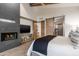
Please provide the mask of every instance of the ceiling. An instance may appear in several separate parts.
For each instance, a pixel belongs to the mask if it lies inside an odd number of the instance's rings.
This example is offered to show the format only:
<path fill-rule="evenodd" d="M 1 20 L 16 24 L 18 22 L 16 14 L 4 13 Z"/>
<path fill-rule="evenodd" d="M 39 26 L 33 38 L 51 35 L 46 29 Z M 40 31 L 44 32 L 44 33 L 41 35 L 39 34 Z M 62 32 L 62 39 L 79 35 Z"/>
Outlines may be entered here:
<path fill-rule="evenodd" d="M 44 6 L 54 4 L 59 4 L 57 3 L 30 3 L 29 5 L 32 7 L 40 6 Z"/>

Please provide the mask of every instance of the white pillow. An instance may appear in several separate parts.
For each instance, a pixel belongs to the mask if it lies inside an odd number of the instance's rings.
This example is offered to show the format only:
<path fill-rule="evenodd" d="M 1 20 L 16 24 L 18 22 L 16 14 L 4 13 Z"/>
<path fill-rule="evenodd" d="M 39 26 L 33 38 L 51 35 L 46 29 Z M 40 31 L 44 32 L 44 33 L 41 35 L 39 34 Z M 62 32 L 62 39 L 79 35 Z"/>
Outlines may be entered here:
<path fill-rule="evenodd" d="M 73 32 L 72 30 L 69 34 L 69 38 L 71 39 L 72 44 L 74 48 L 79 48 L 79 33 L 77 32 Z"/>

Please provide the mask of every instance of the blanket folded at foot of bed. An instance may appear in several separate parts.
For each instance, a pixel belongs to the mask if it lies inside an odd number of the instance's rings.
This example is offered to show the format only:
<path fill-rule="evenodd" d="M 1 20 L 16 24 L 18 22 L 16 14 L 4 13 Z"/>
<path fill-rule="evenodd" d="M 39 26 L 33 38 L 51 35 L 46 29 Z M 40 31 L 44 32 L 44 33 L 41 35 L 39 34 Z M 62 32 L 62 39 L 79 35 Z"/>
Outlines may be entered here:
<path fill-rule="evenodd" d="M 36 40 L 35 41 L 33 45 L 33 51 L 36 51 L 45 55 L 47 55 L 47 50 L 48 44 L 50 41 L 51 40 L 56 36 L 49 35 L 47 36 L 45 36 L 41 38 L 39 38 Z"/>

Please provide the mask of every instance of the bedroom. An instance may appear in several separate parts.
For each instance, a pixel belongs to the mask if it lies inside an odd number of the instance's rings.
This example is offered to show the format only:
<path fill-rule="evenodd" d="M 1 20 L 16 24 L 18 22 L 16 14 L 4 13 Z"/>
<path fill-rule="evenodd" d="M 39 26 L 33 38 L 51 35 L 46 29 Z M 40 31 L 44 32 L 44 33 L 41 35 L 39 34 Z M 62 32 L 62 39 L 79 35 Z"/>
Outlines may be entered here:
<path fill-rule="evenodd" d="M 79 10 L 78 12 L 79 8 L 79 4 L 77 3 L 55 3 L 57 4 L 51 3 L 52 4 L 48 3 L 47 4 L 43 3 L 36 4 L 32 3 L 34 4 L 30 3 L 21 3 L 20 6 L 20 24 L 23 25 L 29 25 L 30 27 L 30 33 L 21 33 L 20 36 L 22 40 L 23 38 L 22 43 L 22 45 L 25 44 L 26 47 L 23 47 L 25 50 L 27 47 L 26 44 L 30 42 L 28 41 L 32 42 L 31 46 L 29 46 L 29 49 L 27 49 L 27 53 L 24 51 L 26 55 L 34 55 L 32 56 L 44 55 L 41 53 L 39 53 L 35 51 L 31 51 L 32 49 L 32 47 L 31 47 L 33 44 L 35 40 L 37 42 L 38 40 L 38 43 L 34 43 L 37 44 L 36 47 L 38 46 L 38 48 L 40 48 L 35 50 L 39 50 L 39 51 L 44 53 L 44 54 L 49 56 L 52 55 L 52 56 L 55 55 L 55 56 L 58 55 L 59 57 L 59 55 L 63 56 L 61 55 L 67 55 L 65 56 L 70 55 L 68 56 L 73 55 L 79 55 L 79 53 L 75 53 L 78 52 L 79 52 L 78 50 L 78 46 L 76 46 L 78 42 L 78 39 L 77 42 L 75 43 L 74 44 L 75 44 L 75 48 L 74 47 L 72 44 L 72 48 L 71 45 L 72 43 L 71 43 L 71 39 L 73 39 L 72 41 L 74 41 L 75 42 L 78 38 L 79 20 L 78 21 L 79 17 Z M 1 55 L 7 55 L 8 52 L 2 52 Z M 40 39 L 39 38 L 43 39 L 43 40 L 40 41 L 42 41 L 41 45 L 39 47 L 40 42 L 39 41 Z M 46 40 L 45 44 L 43 43 L 43 41 L 44 43 L 44 39 L 42 38 L 46 38 Z M 31 38 L 34 40 L 28 40 L 26 39 L 30 39 Z M 42 52 L 41 49 L 45 49 L 45 51 L 43 50 Z M 66 53 L 69 51 L 71 51 L 70 53 Z M 49 39 L 51 38 L 54 40 Z M 44 45 L 42 46 L 42 44 L 44 44 Z M 48 49 L 47 47 L 48 44 Z M 45 48 L 41 48 L 43 47 L 44 47 Z M 53 35 L 53 39 L 52 37 Z M 53 44 L 54 46 L 52 46 Z M 55 47 L 56 45 L 56 49 Z M 52 48 L 54 47 L 54 49 Z M 71 36 L 72 35 L 74 36 Z M 54 44 L 55 43 L 57 44 Z"/>
<path fill-rule="evenodd" d="M 33 6 L 31 8 L 34 8 L 32 9 L 32 14 L 31 15 L 33 14 L 33 16 L 37 22 L 35 22 L 35 24 L 34 25 L 35 27 L 32 29 L 35 31 L 33 34 L 35 33 L 35 35 L 36 35 L 35 38 L 37 37 L 37 38 L 39 37 L 39 38 L 43 36 L 47 36 L 47 35 L 53 35 L 53 36 L 57 36 L 58 34 L 62 34 L 63 35 L 63 37 L 60 37 L 61 39 L 65 39 L 61 41 L 61 40 L 60 41 L 58 40 L 58 41 L 56 41 L 56 43 L 60 43 L 60 44 L 63 44 L 63 48 L 66 47 L 64 45 L 68 44 L 68 42 L 66 41 L 67 38 L 69 40 L 69 33 L 71 32 L 72 33 L 72 31 L 76 31 L 76 28 L 78 29 L 77 27 L 79 26 L 79 24 L 78 24 L 78 19 L 79 19 L 79 17 L 78 17 L 79 13 L 78 13 L 78 6 L 79 4 L 74 4 L 73 2 L 72 4 L 49 4 L 49 5 L 44 5 L 44 4 L 42 4 L 43 6 Z M 57 32 L 55 32 L 55 28 L 59 26 L 54 27 L 53 25 L 55 25 L 55 23 L 52 22 L 55 22 L 53 21 L 54 19 L 59 19 L 59 20 L 62 19 L 60 22 L 60 24 L 61 22 L 63 23 L 63 28 L 62 28 L 64 30 L 60 31 L 60 33 Z M 56 50 L 53 50 L 53 48 L 50 49 L 50 47 L 49 47 L 49 51 L 50 51 L 48 54 L 48 55 L 73 55 L 73 53 L 70 52 L 70 53 L 63 52 L 61 51 L 61 48 L 60 51 L 62 52 L 60 53 L 59 50 L 56 49 L 59 53 L 56 52 L 54 52 L 54 54 L 52 54 L 53 52 L 51 51 L 51 49 L 54 51 Z M 43 55 L 35 51 L 32 52 L 37 55 Z M 75 39 L 78 39 L 78 37 L 76 35 L 79 35 L 74 33 L 73 34 L 75 34 L 75 36 L 72 37 L 72 40 L 76 36 L 76 38 Z M 40 47 L 37 47 L 37 48 L 40 48 L 39 51 L 42 49 L 45 49 L 41 47 L 41 48 Z M 74 55 L 78 55 L 78 54 L 75 54 L 75 53 L 79 51 L 77 49 L 76 52 L 74 51 L 75 52 Z M 46 22 L 47 21 L 47 18 L 49 23 L 48 24 Z M 30 52 L 28 52 L 28 56 L 30 54 Z M 50 42 L 49 45 L 51 46 Z M 71 49 L 69 51 L 74 49 Z M 39 3 L 38 5 L 40 5 Z M 37 24 L 36 26 L 35 24 Z M 43 25 L 41 25 L 42 23 Z M 57 38 L 59 38 L 58 36 Z M 37 44 L 37 46 L 39 45 Z M 40 46 L 42 46 L 41 44 Z M 66 38 L 63 38 L 66 37 Z M 38 49 L 35 49 L 38 50 Z M 53 19 L 51 20 L 51 19 Z M 62 21 L 63 20 L 63 22 Z M 51 25 L 51 24 L 53 24 Z M 34 14 L 33 13 L 34 13 Z M 47 26 L 46 26 L 47 25 Z M 53 27 L 53 28 L 52 27 Z M 63 31 L 63 32 L 62 32 Z M 43 33 L 42 32 L 43 32 Z M 37 35 L 36 34 L 37 34 Z M 43 38 L 42 38 L 43 39 Z M 57 39 L 56 39 L 57 40 Z M 70 39 L 71 40 L 71 39 Z M 38 40 L 37 40 L 38 41 Z M 43 41 L 43 40 L 42 40 Z M 53 40 L 54 41 L 54 40 Z M 65 42 L 64 41 L 65 41 Z M 60 42 L 61 42 L 61 43 Z M 39 43 L 40 44 L 40 43 Z M 42 43 L 41 43 L 42 44 Z M 53 44 L 53 43 L 52 43 Z M 35 46 L 36 47 L 36 46 Z M 44 47 L 44 46 L 43 46 Z M 62 48 L 62 47 L 61 47 Z M 68 47 L 67 47 L 68 48 Z M 33 49 L 33 48 L 32 48 Z M 66 49 L 66 48 L 65 48 Z M 29 49 L 30 50 L 30 49 Z M 66 50 L 65 50 L 66 51 Z M 43 52 L 43 51 L 42 51 Z M 50 52 L 51 52 L 51 53 Z M 66 54 L 65 54 L 66 53 Z"/>

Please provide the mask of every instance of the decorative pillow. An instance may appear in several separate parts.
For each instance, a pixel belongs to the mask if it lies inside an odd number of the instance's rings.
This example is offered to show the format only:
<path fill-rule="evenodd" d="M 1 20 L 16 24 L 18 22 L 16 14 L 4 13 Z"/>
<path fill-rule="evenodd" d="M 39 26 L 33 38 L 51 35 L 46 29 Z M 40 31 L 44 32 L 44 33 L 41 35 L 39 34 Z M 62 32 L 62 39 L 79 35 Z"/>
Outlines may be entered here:
<path fill-rule="evenodd" d="M 69 38 L 71 39 L 72 44 L 75 48 L 79 47 L 79 32 L 75 31 L 74 33 L 72 30 L 69 34 Z"/>

